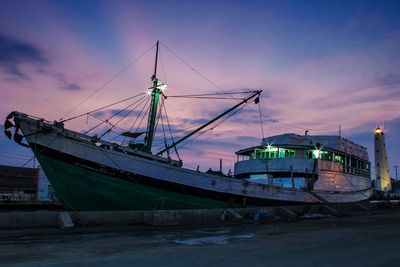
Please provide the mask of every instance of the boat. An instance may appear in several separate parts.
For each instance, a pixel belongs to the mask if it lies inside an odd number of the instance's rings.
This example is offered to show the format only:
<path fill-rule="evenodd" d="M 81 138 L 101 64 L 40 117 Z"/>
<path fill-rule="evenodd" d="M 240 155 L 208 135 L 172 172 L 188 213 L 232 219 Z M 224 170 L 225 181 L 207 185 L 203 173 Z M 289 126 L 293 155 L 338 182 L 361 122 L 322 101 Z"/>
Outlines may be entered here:
<path fill-rule="evenodd" d="M 264 138 L 259 146 L 247 148 L 236 152 L 237 160 L 235 167 L 235 179 L 246 179 L 255 183 L 262 183 L 272 188 L 280 188 L 284 191 L 276 190 L 275 199 L 298 202 L 313 202 L 316 198 L 325 203 L 339 203 L 363 201 L 371 197 L 373 193 L 373 186 L 371 182 L 371 164 L 368 158 L 368 153 L 366 148 L 339 136 L 321 135 L 315 136 L 288 133 Z M 301 196 L 297 193 L 291 193 L 287 190 L 305 193 Z"/>
<path fill-rule="evenodd" d="M 154 151 L 153 145 L 155 130 L 159 119 L 160 101 L 166 99 L 164 91 L 166 85 L 157 77 L 157 69 L 159 41 L 156 45 L 154 73 L 151 78 L 152 85 L 147 92 L 150 99 L 146 131 L 142 132 L 125 131 L 120 134 L 129 139 L 129 143 L 107 141 L 101 136 L 70 130 L 65 127 L 66 119 L 53 122 L 13 110 L 7 117 L 4 124 L 6 136 L 19 144 L 30 148 L 34 154 L 53 187 L 58 197 L 67 209 L 84 211 L 101 210 L 200 209 L 238 207 L 249 206 L 265 206 L 279 204 L 292 204 L 329 202 L 336 203 L 363 201 L 371 196 L 372 190 L 369 180 L 369 164 L 366 149 L 342 138 L 330 137 L 318 137 L 286 135 L 263 139 L 262 145 L 237 152 L 238 159 L 234 175 L 225 175 L 221 172 L 201 172 L 183 167 L 182 161 L 170 157 L 169 151 L 176 149 L 178 145 L 217 121 L 233 114 L 238 108 L 250 103 L 259 103 L 260 91 L 252 91 L 238 103 L 179 139 L 165 142 L 165 147 L 159 151 Z M 144 142 L 135 142 L 136 138 L 141 135 L 145 135 Z"/>

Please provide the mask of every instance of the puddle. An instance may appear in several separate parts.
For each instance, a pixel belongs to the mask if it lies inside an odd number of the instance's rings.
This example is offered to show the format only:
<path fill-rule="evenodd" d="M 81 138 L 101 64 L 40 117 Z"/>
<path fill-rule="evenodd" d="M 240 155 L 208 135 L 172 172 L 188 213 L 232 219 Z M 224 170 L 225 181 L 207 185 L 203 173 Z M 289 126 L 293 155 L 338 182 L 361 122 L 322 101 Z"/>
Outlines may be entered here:
<path fill-rule="evenodd" d="M 183 239 L 179 239 L 173 240 L 173 242 L 178 244 L 193 245 L 214 244 L 226 244 L 230 241 L 237 239 L 249 239 L 255 237 L 255 234 L 251 233 L 245 233 L 247 234 L 231 235 L 226 235 L 212 236 L 200 237 Z"/>
<path fill-rule="evenodd" d="M 229 236 L 224 235 L 223 236 L 219 236 L 203 237 L 187 239 L 175 240 L 173 241 L 178 244 L 193 245 L 212 244 L 224 244 L 228 243 Z"/>

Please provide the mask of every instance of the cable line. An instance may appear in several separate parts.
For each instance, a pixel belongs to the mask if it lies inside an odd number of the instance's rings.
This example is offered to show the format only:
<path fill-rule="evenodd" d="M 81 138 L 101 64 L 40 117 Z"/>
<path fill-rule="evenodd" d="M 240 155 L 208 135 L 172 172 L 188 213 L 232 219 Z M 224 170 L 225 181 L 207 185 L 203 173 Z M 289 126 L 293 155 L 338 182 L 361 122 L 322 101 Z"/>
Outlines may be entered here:
<path fill-rule="evenodd" d="M 66 122 L 83 116 L 88 115 L 91 113 L 93 113 L 104 109 L 118 104 L 129 100 L 145 94 L 146 93 L 143 93 L 130 97 L 124 99 L 113 103 L 100 108 L 95 109 L 91 111 L 84 113 L 81 114 L 67 119 L 65 119 L 59 122 Z"/>
<path fill-rule="evenodd" d="M 150 51 L 154 48 L 155 45 L 154 45 L 151 47 L 146 51 L 145 52 L 135 59 L 120 71 L 110 78 L 109 80 L 104 83 L 98 88 L 93 92 L 85 98 L 73 108 L 63 116 L 64 117 L 59 120 L 63 122 L 63 118 L 67 116 L 77 109 L 78 108 L 90 98 L 98 92 L 104 88 L 109 84 L 115 79 L 127 70 L 132 66 Z"/>
<path fill-rule="evenodd" d="M 101 125 L 106 122 L 111 124 L 112 125 L 113 125 L 109 120 L 118 115 L 122 112 L 124 111 L 138 102 L 144 99 L 145 98 L 147 97 L 145 96 L 143 96 L 143 97 L 131 104 L 126 107 L 118 112 L 114 114 L 104 121 L 98 124 L 87 131 L 84 133 L 87 134 Z"/>

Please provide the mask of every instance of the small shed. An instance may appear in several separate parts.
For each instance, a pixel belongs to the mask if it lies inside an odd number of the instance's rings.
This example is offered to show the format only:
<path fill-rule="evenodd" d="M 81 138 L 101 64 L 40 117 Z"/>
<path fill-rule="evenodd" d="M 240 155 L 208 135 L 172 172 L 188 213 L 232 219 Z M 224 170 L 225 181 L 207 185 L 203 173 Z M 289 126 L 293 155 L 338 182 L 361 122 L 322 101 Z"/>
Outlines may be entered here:
<path fill-rule="evenodd" d="M 0 165 L 0 201 L 10 201 L 21 200 L 28 201 L 37 200 L 38 196 L 39 169 L 40 168 L 27 168 L 8 166 Z"/>

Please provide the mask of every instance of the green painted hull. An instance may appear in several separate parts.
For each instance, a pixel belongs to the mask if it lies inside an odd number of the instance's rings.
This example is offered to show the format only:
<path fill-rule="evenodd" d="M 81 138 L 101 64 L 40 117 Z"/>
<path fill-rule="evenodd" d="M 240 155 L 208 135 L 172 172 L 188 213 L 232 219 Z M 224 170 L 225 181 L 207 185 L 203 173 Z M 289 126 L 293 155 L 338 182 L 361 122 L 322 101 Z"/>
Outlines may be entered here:
<path fill-rule="evenodd" d="M 139 184 L 132 181 L 128 181 L 103 173 L 90 169 L 72 164 L 39 154 L 37 157 L 44 171 L 58 196 L 66 208 L 85 211 L 98 210 L 141 210 L 164 209 L 190 209 L 213 208 L 224 208 L 231 207 L 231 203 L 211 199 L 193 196 L 179 192 L 175 192 Z"/>

